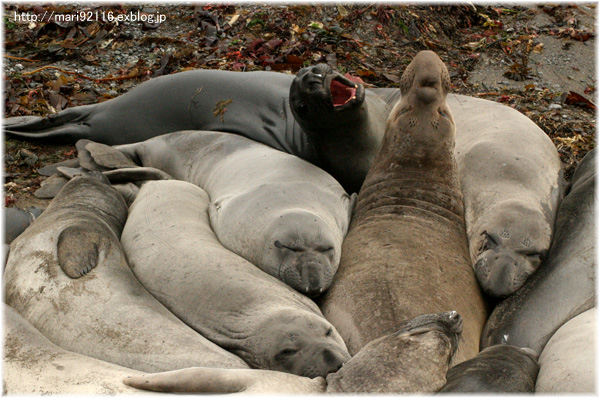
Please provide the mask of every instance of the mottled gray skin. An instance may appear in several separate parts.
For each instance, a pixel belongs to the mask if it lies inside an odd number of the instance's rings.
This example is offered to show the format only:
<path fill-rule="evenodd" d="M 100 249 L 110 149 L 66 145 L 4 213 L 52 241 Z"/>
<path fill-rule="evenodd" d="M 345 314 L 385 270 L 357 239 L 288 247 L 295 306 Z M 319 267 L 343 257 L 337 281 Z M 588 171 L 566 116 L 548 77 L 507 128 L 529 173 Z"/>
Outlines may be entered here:
<path fill-rule="evenodd" d="M 596 173 L 595 166 L 595 150 L 591 150 L 584 158 L 575 172 L 569 192 L 559 206 L 552 244 L 546 259 L 521 289 L 497 305 L 488 320 L 481 338 L 481 348 L 503 343 L 523 347 L 528 347 L 540 354 L 550 338 L 560 326 L 575 316 L 595 306 L 596 295 L 595 290 L 596 211 L 595 206 L 596 199 L 595 188 Z"/>
<path fill-rule="evenodd" d="M 213 344 L 179 320 L 145 290 L 128 267 L 119 239 L 127 214 L 127 208 L 121 196 L 101 174 L 102 180 L 87 176 L 74 178 L 60 192 L 44 212 L 12 243 L 4 275 L 4 300 L 51 341 L 64 349 L 130 368 L 145 371 L 163 371 L 192 366 L 243 368 L 247 366 L 241 359 Z"/>
<path fill-rule="evenodd" d="M 327 385 L 322 377 L 311 379 L 278 372 L 259 370 L 229 370 L 202 368 L 193 368 L 155 374 L 137 375 L 125 378 L 123 382 L 127 385 L 146 390 L 185 393 L 276 393 L 280 394 L 303 393 L 370 393 L 435 392 L 444 382 L 448 365 L 456 349 L 461 329 L 461 318 L 455 311 L 443 313 L 423 315 L 405 323 L 399 331 L 370 343 L 339 370 L 327 376 Z"/>
<path fill-rule="evenodd" d="M 342 240 L 347 232 L 353 201 L 334 178 L 315 166 L 299 158 L 236 135 L 216 132 L 197 131 L 168 134 L 139 143 L 110 148 L 93 143 L 80 146 L 79 155 L 89 169 L 95 165 L 88 159 L 102 159 L 101 171 L 110 165 L 103 160 L 118 157 L 110 155 L 111 151 L 126 157 L 138 165 L 158 169 L 176 179 L 190 182 L 204 189 L 212 199 L 209 208 L 211 226 L 224 246 L 257 266 L 264 271 L 309 296 L 319 295 L 329 287 L 339 264 Z M 140 169 L 135 166 L 106 172 L 111 182 L 122 182 Z M 119 159 L 118 164 L 128 164 Z M 90 145 L 94 151 L 87 150 Z"/>
<path fill-rule="evenodd" d="M 418 54 L 402 76 L 403 97 L 388 118 L 385 139 L 361 189 L 349 231 L 342 246 L 342 258 L 334 283 L 320 302 L 323 313 L 340 332 L 351 354 L 355 354 L 371 341 L 395 331 L 401 323 L 421 314 L 456 309 L 464 319 L 463 342 L 456 356 L 459 362 L 477 355 L 481 330 L 487 317 L 486 304 L 472 269 L 468 251 L 461 194 L 454 156 L 454 121 L 445 101 L 450 84 L 447 68 L 434 52 L 424 51 Z"/>
<path fill-rule="evenodd" d="M 129 215 L 121 241 L 134 274 L 147 290 L 177 316 L 208 339 L 239 356 L 254 368 L 276 370 L 313 378 L 334 372 L 350 358 L 343 340 L 311 300 L 222 246 L 211 227 L 208 215 L 209 198 L 205 191 L 190 183 L 182 181 L 152 181 L 143 185 L 129 210 Z"/>
<path fill-rule="evenodd" d="M 442 393 L 534 393 L 539 367 L 537 361 L 537 354 L 530 350 L 507 345 L 496 345 L 487 348 L 480 352 L 476 357 L 452 367 L 446 375 L 447 383 L 438 391 Z"/>
<path fill-rule="evenodd" d="M 62 394 L 99 394 L 110 395 L 120 393 L 136 394 L 143 391 L 123 385 L 121 380 L 127 376 L 143 374 L 134 370 L 65 350 L 52 343 L 10 307 L 4 304 L 4 320 L 3 324 L 4 340 L 3 375 L 3 394 L 8 395 L 24 394 L 31 395 Z"/>
<path fill-rule="evenodd" d="M 594 307 L 573 318 L 559 328 L 548 342 L 539 358 L 540 369 L 535 388 L 536 392 L 543 393 L 585 393 L 592 394 L 596 392 L 597 378 L 596 366 L 597 322 L 596 308 Z"/>
<path fill-rule="evenodd" d="M 24 138 L 71 139 L 86 138 L 107 144 L 137 142 L 160 134 L 186 129 L 222 131 L 236 133 L 305 159 L 321 167 L 336 178 L 349 193 L 358 192 L 383 139 L 386 117 L 401 97 L 401 90 L 392 88 L 364 89 L 363 85 L 349 80 L 323 64 L 301 69 L 296 78 L 278 73 L 260 72 L 245 73 L 203 70 L 187 72 L 156 78 L 115 99 L 95 105 L 68 109 L 50 118 L 9 118 L 5 124 L 7 133 Z M 479 281 L 488 295 L 505 297 L 517 290 L 537 267 L 549 248 L 556 209 L 562 195 L 562 175 L 558 153 L 548 136 L 523 114 L 502 104 L 461 95 L 451 95 L 446 101 L 455 118 L 457 130 L 455 152 L 464 200 L 471 258 Z M 222 120 L 212 113 L 217 101 L 232 99 Z"/>

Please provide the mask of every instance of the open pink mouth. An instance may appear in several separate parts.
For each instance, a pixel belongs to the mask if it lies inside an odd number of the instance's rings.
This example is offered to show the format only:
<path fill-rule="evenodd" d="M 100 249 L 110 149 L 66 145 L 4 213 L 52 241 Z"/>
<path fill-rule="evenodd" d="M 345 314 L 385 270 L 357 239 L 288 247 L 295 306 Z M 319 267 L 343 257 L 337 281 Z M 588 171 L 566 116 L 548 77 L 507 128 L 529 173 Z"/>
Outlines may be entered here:
<path fill-rule="evenodd" d="M 333 104 L 334 107 L 340 107 L 350 102 L 356 98 L 356 94 L 358 86 L 357 84 L 353 84 L 353 82 L 359 83 L 363 83 L 361 79 L 357 77 L 354 77 L 346 73 L 345 78 L 335 78 L 331 80 L 330 87 L 330 91 Z"/>
<path fill-rule="evenodd" d="M 356 94 L 356 88 L 347 86 L 341 83 L 334 79 L 331 82 L 330 86 L 330 90 L 334 107 L 342 106 L 354 99 Z"/>

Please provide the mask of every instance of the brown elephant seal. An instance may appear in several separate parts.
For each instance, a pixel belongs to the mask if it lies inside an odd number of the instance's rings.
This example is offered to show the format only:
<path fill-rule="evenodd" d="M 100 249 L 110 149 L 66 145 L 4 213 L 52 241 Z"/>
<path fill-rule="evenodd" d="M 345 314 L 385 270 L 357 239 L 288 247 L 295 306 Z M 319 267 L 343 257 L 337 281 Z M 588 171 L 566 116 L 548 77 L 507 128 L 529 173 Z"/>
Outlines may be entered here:
<path fill-rule="evenodd" d="M 384 101 L 381 97 L 365 89 L 363 85 L 334 71 L 326 63 L 300 69 L 291 86 L 289 96 L 290 106 L 296 120 L 316 150 L 321 167 L 335 177 L 347 191 L 351 193 L 359 191 L 372 159 L 363 154 L 368 153 L 376 153 L 383 137 L 388 110 Z M 348 135 L 351 130 L 352 140 L 342 136 Z"/>
<path fill-rule="evenodd" d="M 176 179 L 190 182 L 206 190 L 211 199 L 209 210 L 211 226 L 224 246 L 257 266 L 264 271 L 309 296 L 319 295 L 329 287 L 339 264 L 342 240 L 346 234 L 354 201 L 343 189 L 335 179 L 319 168 L 299 158 L 233 134 L 195 131 L 174 133 L 154 138 L 144 142 L 111 148 L 90 143 L 80 146 L 81 159 L 99 158 L 104 169 L 111 164 L 105 162 L 111 152 L 118 152 L 141 166 L 159 169 Z M 129 167 L 107 172 L 111 181 L 122 181 L 139 169 Z M 121 159 L 116 164 L 128 164 Z M 86 167 L 94 168 L 90 161 Z"/>
<path fill-rule="evenodd" d="M 476 357 L 456 365 L 449 370 L 446 376 L 447 382 L 438 392 L 442 393 L 534 393 L 539 367 L 537 360 L 538 355 L 530 349 L 504 345 L 496 345 L 487 348 L 480 352 Z"/>
<path fill-rule="evenodd" d="M 4 304 L 4 321 L 3 325 L 4 341 L 3 374 L 3 394 L 8 395 L 24 394 L 31 395 L 64 394 L 110 394 L 123 393 L 134 394 L 142 391 L 122 384 L 122 379 L 133 374 L 141 374 L 134 370 L 62 349 L 51 342 L 10 307 Z"/>
<path fill-rule="evenodd" d="M 123 381 L 127 386 L 153 391 L 189 393 L 275 393 L 283 394 L 298 393 L 373 393 L 434 392 L 444 383 L 448 365 L 456 349 L 461 329 L 461 318 L 455 311 L 443 313 L 423 315 L 405 323 L 399 331 L 370 343 L 338 371 L 329 375 L 326 382 L 320 377 L 312 379 L 273 371 L 193 368 L 155 374 L 135 375 L 127 377 Z"/>
<path fill-rule="evenodd" d="M 145 371 L 162 371 L 194 366 L 245 368 L 249 366 L 239 358 L 215 345 L 187 326 L 148 293 L 137 280 L 128 266 L 119 241 L 119 237 L 127 216 L 127 208 L 121 195 L 105 181 L 90 176 L 74 178 L 65 186 L 48 207 L 12 244 L 4 275 L 4 300 L 52 342 L 64 349 L 130 368 Z"/>
<path fill-rule="evenodd" d="M 596 308 L 594 307 L 571 319 L 557 330 L 546 345 L 539 358 L 540 369 L 535 388 L 535 392 L 548 394 L 563 393 L 595 393 L 597 384 L 596 352 L 597 336 L 597 325 Z"/>
<path fill-rule="evenodd" d="M 209 196 L 200 188 L 185 181 L 152 181 L 143 185 L 130 208 L 121 241 L 134 274 L 147 290 L 177 316 L 208 339 L 239 356 L 254 368 L 276 370 L 309 377 L 324 376 L 339 369 L 350 357 L 341 337 L 311 300 L 275 278 L 265 273 L 241 257 L 224 248 L 211 228 L 208 214 Z"/>
<path fill-rule="evenodd" d="M 548 341 L 556 331 L 571 318 L 595 306 L 596 298 L 596 190 L 595 183 L 596 179 L 595 148 L 586 155 L 574 173 L 570 190 L 559 206 L 551 247 L 545 260 L 538 269 L 527 281 L 521 289 L 498 304 L 488 319 L 481 338 L 481 348 L 504 343 L 521 347 L 528 347 L 540 354 Z"/>
<path fill-rule="evenodd" d="M 397 329 L 399 324 L 420 314 L 456 309 L 464 319 L 464 343 L 457 354 L 457 362 L 477 355 L 479 337 L 486 318 L 486 306 L 469 261 L 460 188 L 453 155 L 454 143 L 454 122 L 445 101 L 450 84 L 447 69 L 434 52 L 426 51 L 418 54 L 404 73 L 401 82 L 404 95 L 388 118 L 385 138 L 360 192 L 351 225 L 342 249 L 342 258 L 335 281 L 320 304 L 324 314 L 340 332 L 351 354 L 355 354 L 368 343 Z"/>

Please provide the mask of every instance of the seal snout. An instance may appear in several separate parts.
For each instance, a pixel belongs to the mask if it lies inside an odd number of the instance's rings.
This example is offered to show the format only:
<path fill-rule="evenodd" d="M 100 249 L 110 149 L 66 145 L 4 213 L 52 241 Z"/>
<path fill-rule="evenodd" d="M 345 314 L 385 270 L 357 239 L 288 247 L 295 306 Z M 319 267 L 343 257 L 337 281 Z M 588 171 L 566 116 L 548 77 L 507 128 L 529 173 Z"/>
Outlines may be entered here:
<path fill-rule="evenodd" d="M 328 367 L 328 373 L 334 373 L 342 367 L 344 363 L 344 358 L 341 356 L 328 349 L 324 349 L 322 355 L 323 361 Z"/>
<path fill-rule="evenodd" d="M 485 293 L 493 297 L 504 298 L 510 295 L 520 288 L 531 273 L 526 265 L 515 256 L 505 251 L 494 251 L 490 250 L 480 255 L 475 265 L 475 274 L 481 286 Z"/>

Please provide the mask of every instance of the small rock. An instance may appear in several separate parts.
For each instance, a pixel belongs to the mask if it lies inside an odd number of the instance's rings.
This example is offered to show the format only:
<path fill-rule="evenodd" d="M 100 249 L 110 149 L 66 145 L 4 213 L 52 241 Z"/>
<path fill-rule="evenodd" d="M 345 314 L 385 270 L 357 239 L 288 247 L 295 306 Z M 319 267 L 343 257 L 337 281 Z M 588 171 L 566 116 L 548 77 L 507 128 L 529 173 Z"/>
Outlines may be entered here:
<path fill-rule="evenodd" d="M 550 104 L 549 109 L 552 110 L 558 110 L 562 109 L 562 106 L 559 104 Z"/>
<path fill-rule="evenodd" d="M 36 155 L 32 152 L 26 149 L 22 149 L 19 151 L 19 155 L 24 159 L 24 163 L 32 167 L 35 165 L 38 160 L 38 156 Z"/>

